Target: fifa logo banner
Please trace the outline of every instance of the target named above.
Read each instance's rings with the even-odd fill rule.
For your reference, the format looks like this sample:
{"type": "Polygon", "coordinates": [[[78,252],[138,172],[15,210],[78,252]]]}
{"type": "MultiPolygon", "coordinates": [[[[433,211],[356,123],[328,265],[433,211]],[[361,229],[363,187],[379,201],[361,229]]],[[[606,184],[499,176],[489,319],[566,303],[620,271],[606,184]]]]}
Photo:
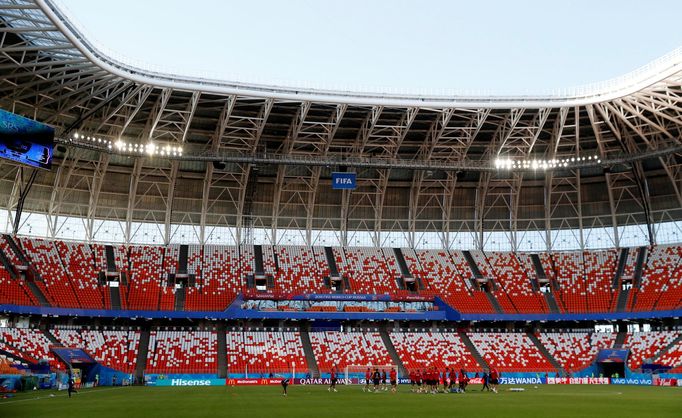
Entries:
{"type": "Polygon", "coordinates": [[[332,172],[332,189],[337,190],[345,190],[343,189],[354,190],[356,187],[356,173],[336,172],[332,172]]]}

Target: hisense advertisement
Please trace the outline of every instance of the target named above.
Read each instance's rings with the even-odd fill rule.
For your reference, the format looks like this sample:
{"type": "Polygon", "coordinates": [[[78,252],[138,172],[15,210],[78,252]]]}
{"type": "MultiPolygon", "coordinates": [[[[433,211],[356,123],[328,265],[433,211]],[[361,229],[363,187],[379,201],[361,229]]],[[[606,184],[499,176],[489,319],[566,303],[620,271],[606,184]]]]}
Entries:
{"type": "Polygon", "coordinates": [[[52,161],[54,144],[54,129],[49,126],[4,110],[0,109],[0,157],[37,168],[50,169],[52,161]]]}

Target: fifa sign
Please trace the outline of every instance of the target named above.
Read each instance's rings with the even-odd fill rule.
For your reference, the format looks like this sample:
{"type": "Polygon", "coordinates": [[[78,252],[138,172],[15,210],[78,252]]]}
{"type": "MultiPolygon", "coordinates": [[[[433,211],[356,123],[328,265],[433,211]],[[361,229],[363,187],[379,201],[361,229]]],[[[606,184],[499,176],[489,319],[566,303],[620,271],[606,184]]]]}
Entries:
{"type": "Polygon", "coordinates": [[[346,189],[349,190],[354,190],[356,187],[356,173],[336,172],[332,172],[332,189],[337,190],[342,190],[346,189]]]}

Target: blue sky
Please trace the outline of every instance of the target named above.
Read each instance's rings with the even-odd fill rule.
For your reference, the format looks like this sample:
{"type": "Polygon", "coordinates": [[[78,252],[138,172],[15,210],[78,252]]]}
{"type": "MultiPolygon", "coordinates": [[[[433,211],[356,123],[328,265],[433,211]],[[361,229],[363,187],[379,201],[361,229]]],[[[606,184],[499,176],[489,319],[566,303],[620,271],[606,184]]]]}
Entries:
{"type": "Polygon", "coordinates": [[[682,45],[681,1],[584,0],[560,2],[535,0],[499,1],[461,1],[343,0],[339,1],[277,0],[119,0],[107,2],[88,0],[56,0],[100,43],[129,58],[161,66],[172,72],[196,73],[206,71],[225,79],[303,86],[391,91],[424,92],[451,89],[464,92],[515,93],[539,92],[604,80],[626,73],[682,45]]]}

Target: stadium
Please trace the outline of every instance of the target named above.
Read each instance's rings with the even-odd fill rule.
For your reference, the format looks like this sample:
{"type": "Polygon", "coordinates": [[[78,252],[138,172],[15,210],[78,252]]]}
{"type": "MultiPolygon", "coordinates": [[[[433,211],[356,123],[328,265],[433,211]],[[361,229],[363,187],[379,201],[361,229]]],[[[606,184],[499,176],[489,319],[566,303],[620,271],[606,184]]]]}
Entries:
{"type": "Polygon", "coordinates": [[[72,415],[129,416],[312,416],[320,411],[395,417],[411,412],[502,414],[515,416],[601,416],[679,416],[682,351],[682,48],[616,79],[550,96],[426,96],[296,88],[189,77],[131,65],[102,52],[52,0],[0,0],[0,278],[0,416],[72,415]],[[418,394],[408,382],[434,367],[439,388],[446,368],[470,383],[467,393],[418,394]],[[398,391],[365,389],[366,374],[371,368],[397,374],[398,391]],[[483,376],[499,375],[499,393],[482,392],[483,376]],[[338,393],[327,390],[333,377],[339,380],[338,393]],[[288,397],[282,397],[282,380],[289,379],[288,397]]]}

